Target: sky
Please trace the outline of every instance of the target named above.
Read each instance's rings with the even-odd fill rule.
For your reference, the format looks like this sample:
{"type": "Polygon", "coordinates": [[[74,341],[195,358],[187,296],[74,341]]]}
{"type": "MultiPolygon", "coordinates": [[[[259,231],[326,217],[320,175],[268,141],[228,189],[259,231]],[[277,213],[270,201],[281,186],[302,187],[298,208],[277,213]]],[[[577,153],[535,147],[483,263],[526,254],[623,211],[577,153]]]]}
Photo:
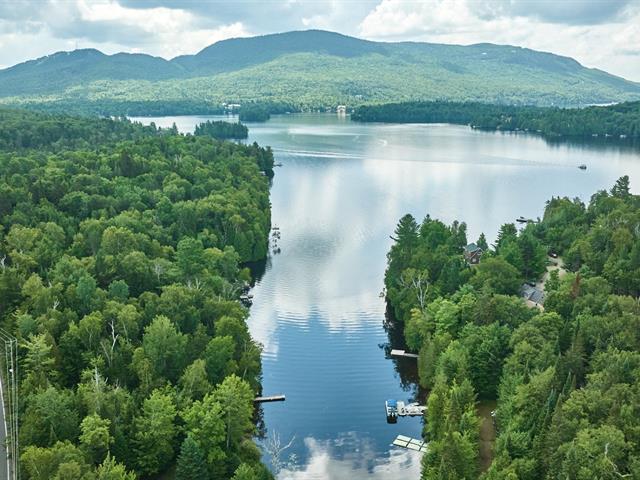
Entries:
{"type": "Polygon", "coordinates": [[[228,38],[307,29],[325,29],[376,41],[396,41],[405,40],[441,43],[469,44],[485,42],[516,45],[573,57],[585,66],[597,68],[640,82],[640,0],[303,0],[238,0],[228,1],[206,0],[0,0],[0,69],[58,51],[79,48],[96,48],[109,54],[121,51],[153,54],[169,59],[182,54],[192,54],[217,41],[228,38]]]}

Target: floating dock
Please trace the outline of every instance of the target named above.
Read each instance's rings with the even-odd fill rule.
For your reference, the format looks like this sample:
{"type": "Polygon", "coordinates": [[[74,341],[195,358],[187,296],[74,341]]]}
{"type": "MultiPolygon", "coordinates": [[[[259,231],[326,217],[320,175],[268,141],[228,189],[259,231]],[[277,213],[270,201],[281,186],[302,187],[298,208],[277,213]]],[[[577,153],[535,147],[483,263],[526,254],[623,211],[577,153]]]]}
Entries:
{"type": "Polygon", "coordinates": [[[414,402],[415,403],[406,403],[402,401],[398,401],[391,399],[385,401],[385,408],[387,420],[388,423],[396,423],[399,416],[422,416],[427,409],[427,407],[414,402]]]}
{"type": "Polygon", "coordinates": [[[419,355],[417,354],[405,352],[404,350],[393,349],[390,354],[391,356],[400,357],[411,358],[415,358],[415,359],[419,358],[419,355]]]}
{"type": "Polygon", "coordinates": [[[428,444],[422,440],[410,438],[402,435],[398,435],[392,444],[396,446],[424,453],[428,451],[427,450],[428,444]]]}
{"type": "Polygon", "coordinates": [[[410,403],[406,404],[401,401],[397,401],[397,414],[400,416],[422,416],[428,407],[420,405],[417,403],[410,403]]]}
{"type": "Polygon", "coordinates": [[[261,403],[272,402],[285,401],[285,395],[282,394],[280,395],[267,396],[257,397],[254,399],[254,403],[261,403]]]}

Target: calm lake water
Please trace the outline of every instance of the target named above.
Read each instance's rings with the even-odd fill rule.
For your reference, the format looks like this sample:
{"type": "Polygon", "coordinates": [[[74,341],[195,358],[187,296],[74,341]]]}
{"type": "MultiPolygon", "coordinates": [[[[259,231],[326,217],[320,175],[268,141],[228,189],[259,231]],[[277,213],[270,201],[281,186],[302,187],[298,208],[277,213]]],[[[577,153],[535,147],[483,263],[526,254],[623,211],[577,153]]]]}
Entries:
{"type": "MultiPolygon", "coordinates": [[[[640,188],[640,157],[637,150],[613,146],[551,144],[535,136],[480,132],[462,126],[359,124],[328,114],[277,115],[265,124],[249,124],[251,141],[273,146],[278,167],[271,191],[273,225],[281,228],[280,253],[271,256],[253,291],[254,302],[248,323],[253,336],[263,344],[263,389],[265,394],[286,394],[286,402],[262,405],[265,438],[279,437],[281,445],[292,444],[281,455],[280,479],[419,479],[420,454],[389,445],[398,434],[419,438],[423,422],[418,418],[401,418],[395,426],[385,423],[384,399],[412,400],[420,396],[415,384],[415,369],[410,360],[389,360],[390,336],[385,327],[385,301],[380,296],[391,235],[399,218],[409,211],[420,221],[427,213],[448,223],[457,219],[468,224],[469,241],[475,241],[482,231],[493,241],[500,225],[521,216],[535,218],[542,215],[545,202],[553,196],[579,197],[586,201],[598,189],[610,188],[619,176],[629,174],[634,193],[640,188]],[[581,163],[588,166],[586,172],[577,168],[581,163]]],[[[167,117],[141,120],[168,127],[174,122],[186,133],[207,117],[167,117]]]]}

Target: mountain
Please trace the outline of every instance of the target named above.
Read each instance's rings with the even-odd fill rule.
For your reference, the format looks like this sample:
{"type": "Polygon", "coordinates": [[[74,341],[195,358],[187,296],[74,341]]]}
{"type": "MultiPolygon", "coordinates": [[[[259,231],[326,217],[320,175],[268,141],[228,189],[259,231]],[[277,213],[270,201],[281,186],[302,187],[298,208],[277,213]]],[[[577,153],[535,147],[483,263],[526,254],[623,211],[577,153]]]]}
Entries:
{"type": "Polygon", "coordinates": [[[117,103],[120,108],[128,103],[217,104],[222,102],[271,101],[287,102],[308,107],[320,107],[343,103],[348,105],[413,100],[467,100],[499,103],[574,106],[640,99],[640,85],[596,69],[586,68],[571,58],[508,45],[480,44],[466,46],[408,42],[388,43],[363,40],[331,32],[310,30],[220,41],[193,55],[185,55],[169,60],[142,54],[126,54],[106,55],[96,50],[80,50],[58,53],[0,70],[0,103],[60,106],[103,105],[105,113],[109,111],[108,105],[117,103]]]}
{"type": "Polygon", "coordinates": [[[385,44],[363,40],[327,31],[311,30],[307,31],[299,31],[255,37],[224,40],[207,47],[195,55],[187,55],[174,58],[173,62],[198,75],[204,75],[228,72],[271,61],[281,56],[305,52],[345,58],[350,58],[369,54],[386,52],[385,44]]]}
{"type": "Polygon", "coordinates": [[[157,80],[173,78],[178,78],[184,73],[182,68],[178,65],[161,58],[143,54],[120,53],[113,55],[107,55],[95,49],[81,49],[70,52],[59,52],[34,60],[28,61],[0,71],[0,95],[5,96],[45,93],[60,91],[76,84],[102,80],[157,80]]]}

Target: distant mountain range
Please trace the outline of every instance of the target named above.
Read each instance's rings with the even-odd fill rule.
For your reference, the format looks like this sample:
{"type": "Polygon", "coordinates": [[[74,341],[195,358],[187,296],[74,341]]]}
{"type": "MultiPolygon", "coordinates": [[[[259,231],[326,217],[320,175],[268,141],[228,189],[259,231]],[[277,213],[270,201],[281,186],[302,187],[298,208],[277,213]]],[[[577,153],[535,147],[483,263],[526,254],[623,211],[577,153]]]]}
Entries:
{"type": "Polygon", "coordinates": [[[125,54],[106,55],[94,48],[57,53],[0,70],[0,104],[100,104],[136,102],[184,102],[213,104],[222,102],[277,101],[312,107],[420,100],[470,100],[496,103],[576,106],[640,99],[640,84],[594,69],[587,68],[570,58],[513,46],[482,44],[464,46],[410,42],[388,43],[367,41],[326,31],[310,30],[220,41],[193,55],[187,55],[168,60],[143,54],[125,54]]]}

